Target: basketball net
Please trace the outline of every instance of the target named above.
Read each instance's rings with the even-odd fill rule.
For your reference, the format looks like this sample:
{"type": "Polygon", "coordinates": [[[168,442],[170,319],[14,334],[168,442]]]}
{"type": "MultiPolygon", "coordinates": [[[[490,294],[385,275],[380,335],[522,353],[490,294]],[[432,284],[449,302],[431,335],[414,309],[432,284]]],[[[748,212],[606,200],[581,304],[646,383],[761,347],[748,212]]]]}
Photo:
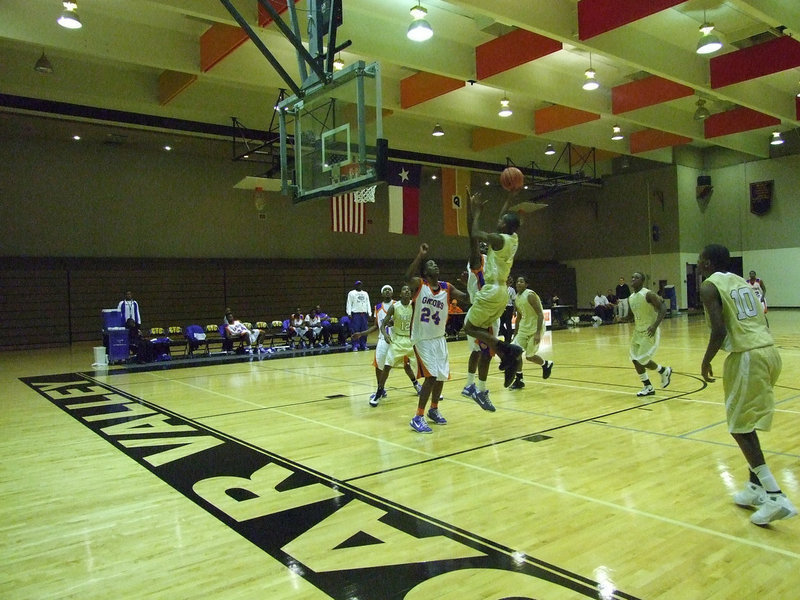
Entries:
{"type": "Polygon", "coordinates": [[[375,185],[370,185],[364,188],[358,189],[353,191],[353,201],[356,203],[365,203],[369,202],[374,203],[375,201],[375,193],[377,186],[375,185]]]}

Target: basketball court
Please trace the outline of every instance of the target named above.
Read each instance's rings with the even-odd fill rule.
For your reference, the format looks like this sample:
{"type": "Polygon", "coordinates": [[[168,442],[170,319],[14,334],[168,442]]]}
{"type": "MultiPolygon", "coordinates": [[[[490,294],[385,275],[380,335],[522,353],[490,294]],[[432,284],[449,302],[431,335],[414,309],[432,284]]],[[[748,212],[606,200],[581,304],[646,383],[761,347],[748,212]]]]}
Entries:
{"type": "MultiPolygon", "coordinates": [[[[495,365],[488,382],[497,413],[487,413],[460,394],[466,373],[467,342],[448,343],[453,375],[440,406],[449,423],[421,436],[408,426],[418,399],[401,369],[391,372],[387,398],[375,409],[367,403],[375,381],[371,351],[151,371],[91,370],[91,347],[2,353],[3,542],[2,598],[108,598],[111,589],[117,598],[549,598],[671,598],[794,597],[800,580],[800,519],[778,521],[763,529],[749,523],[749,511],[735,506],[729,496],[746,481],[745,461],[725,429],[721,381],[705,385],[698,373],[708,331],[701,316],[666,319],[657,361],[674,367],[671,385],[648,398],[636,398],[640,383],[627,357],[631,325],[574,328],[547,333],[541,354],[556,362],[551,378],[543,382],[540,367],[526,363],[524,390],[505,390],[495,365]]],[[[761,436],[768,462],[789,497],[800,501],[797,467],[800,449],[800,312],[775,310],[768,316],[785,364],[776,391],[777,410],[773,431],[761,436]]],[[[722,373],[722,356],[714,360],[715,373],[722,373]]]]}

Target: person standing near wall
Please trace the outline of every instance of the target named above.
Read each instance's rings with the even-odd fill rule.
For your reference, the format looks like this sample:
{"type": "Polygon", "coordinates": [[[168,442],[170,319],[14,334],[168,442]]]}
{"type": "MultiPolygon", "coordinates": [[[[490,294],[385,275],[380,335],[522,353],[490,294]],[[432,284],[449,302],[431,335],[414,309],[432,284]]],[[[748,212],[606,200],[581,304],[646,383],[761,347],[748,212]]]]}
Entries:
{"type": "Polygon", "coordinates": [[[625,281],[624,277],[620,277],[615,291],[618,303],[616,307],[616,311],[618,319],[621,320],[627,319],[629,312],[629,298],[631,294],[631,291],[628,285],[625,281]]]}
{"type": "Polygon", "coordinates": [[[141,317],[138,302],[132,298],[132,291],[127,291],[123,300],[119,303],[118,308],[122,315],[122,319],[128,329],[139,329],[141,326],[141,317]]]}
{"type": "MultiPolygon", "coordinates": [[[[371,306],[369,296],[367,292],[362,290],[362,281],[357,280],[354,285],[354,289],[350,290],[347,297],[346,312],[350,320],[350,327],[352,331],[366,331],[368,327],[369,314],[371,306]]],[[[353,340],[352,351],[366,350],[367,344],[367,340],[366,335],[353,340]]]]}

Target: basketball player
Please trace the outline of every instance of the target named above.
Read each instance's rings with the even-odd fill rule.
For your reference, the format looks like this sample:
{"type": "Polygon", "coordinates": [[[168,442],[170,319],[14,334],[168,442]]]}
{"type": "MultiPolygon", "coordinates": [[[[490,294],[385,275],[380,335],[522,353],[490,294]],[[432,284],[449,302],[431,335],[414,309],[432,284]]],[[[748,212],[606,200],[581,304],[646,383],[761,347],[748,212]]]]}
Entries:
{"type": "Polygon", "coordinates": [[[766,323],[761,305],[749,283],[737,275],[727,272],[731,255],[726,247],[714,244],[705,247],[701,253],[697,263],[702,275],[708,278],[700,286],[700,295],[711,331],[705,354],[700,368],[705,381],[714,382],[711,362],[721,348],[729,353],[724,363],[723,383],[728,429],[749,464],[749,482],[733,498],[736,504],[757,509],[751,516],[751,523],[765,525],[775,520],[790,518],[797,514],[797,509],[783,493],[765,461],[756,429],[768,431],[771,427],[774,410],[774,396],[773,389],[781,370],[782,362],[766,323]]]}
{"type": "Polygon", "coordinates": [[[504,386],[508,387],[512,383],[516,371],[517,361],[523,350],[518,346],[499,340],[491,329],[496,319],[500,317],[505,309],[508,299],[506,282],[509,276],[518,246],[517,232],[520,222],[518,214],[507,212],[510,200],[518,191],[509,192],[502,209],[495,234],[480,230],[479,223],[482,209],[486,202],[477,194],[472,194],[467,190],[468,198],[473,214],[471,236],[480,241],[486,242],[488,246],[484,270],[485,284],[472,299],[472,305],[467,314],[465,328],[466,334],[484,343],[501,357],[500,369],[505,372],[504,386]]]}
{"type": "Polygon", "coordinates": [[[756,277],[756,272],[751,270],[749,273],[748,283],[753,289],[754,293],[761,304],[765,315],[765,319],[766,321],[767,306],[765,298],[766,290],[765,283],[760,279],[756,277]]]}
{"type": "MultiPolygon", "coordinates": [[[[411,304],[411,291],[407,284],[401,288],[401,297],[399,302],[394,302],[389,308],[382,322],[382,330],[383,336],[388,344],[388,348],[378,384],[378,391],[383,390],[391,368],[403,365],[406,372],[418,395],[422,390],[423,385],[419,384],[411,367],[411,360],[415,360],[414,348],[410,336],[410,330],[413,313],[413,308],[411,304]]],[[[370,406],[377,406],[378,393],[373,395],[377,400],[370,399],[370,406]]]]}
{"type": "Polygon", "coordinates": [[[439,281],[439,268],[435,261],[427,258],[429,247],[424,242],[420,247],[418,253],[406,271],[408,285],[413,297],[413,314],[411,324],[411,340],[414,345],[419,371],[425,377],[419,397],[417,411],[410,423],[411,428],[420,433],[432,433],[425,419],[425,409],[429,398],[437,398],[431,401],[431,406],[426,415],[436,424],[443,425],[448,423],[439,410],[438,406],[444,382],[450,378],[450,367],[445,332],[451,295],[459,301],[467,301],[467,295],[447,282],[439,281]],[[422,264],[422,278],[414,274],[419,272],[422,264]]]}
{"type": "Polygon", "coordinates": [[[630,346],[630,358],[643,384],[643,388],[635,395],[639,397],[654,395],[655,391],[646,370],[657,370],[661,375],[661,388],[669,386],[672,368],[659,365],[652,360],[658,348],[660,340],[660,333],[659,326],[666,314],[666,306],[658,295],[643,286],[644,278],[643,274],[635,271],[632,276],[631,285],[633,292],[629,298],[629,307],[634,319],[634,329],[630,346]]]}
{"type": "MultiPolygon", "coordinates": [[[[366,330],[353,333],[352,337],[354,341],[363,336],[367,336],[374,331],[379,331],[373,362],[378,390],[370,396],[369,404],[374,407],[378,406],[379,400],[388,396],[384,388],[385,379],[384,368],[389,347],[389,342],[384,338],[383,323],[394,302],[393,297],[393,289],[391,285],[386,284],[381,289],[383,301],[374,307],[375,323],[366,330]]],[[[406,370],[416,388],[419,385],[409,365],[406,370]]]]}
{"type": "MultiPolygon", "coordinates": [[[[488,373],[491,359],[496,353],[485,342],[481,342],[472,336],[467,335],[469,351],[467,382],[461,394],[472,399],[484,410],[495,412],[495,408],[489,397],[487,386],[488,373]],[[476,372],[478,376],[477,386],[475,382],[475,376],[476,372]]],[[[470,237],[470,248],[469,261],[467,265],[467,293],[471,299],[476,298],[477,293],[485,284],[484,270],[488,245],[472,235],[472,213],[469,200],[467,206],[467,220],[470,237]]],[[[492,333],[500,331],[500,316],[492,326],[492,333]]],[[[470,191],[468,187],[465,194],[470,198],[470,191]]]]}
{"type": "MultiPolygon", "coordinates": [[[[527,276],[518,276],[516,282],[516,290],[517,294],[515,302],[517,331],[513,343],[524,348],[527,360],[541,366],[543,379],[549,378],[553,365],[553,361],[546,361],[537,354],[544,329],[544,316],[540,298],[534,291],[528,288],[527,276]]],[[[518,359],[516,377],[509,389],[522,389],[525,385],[523,379],[523,360],[521,355],[518,359]]]]}

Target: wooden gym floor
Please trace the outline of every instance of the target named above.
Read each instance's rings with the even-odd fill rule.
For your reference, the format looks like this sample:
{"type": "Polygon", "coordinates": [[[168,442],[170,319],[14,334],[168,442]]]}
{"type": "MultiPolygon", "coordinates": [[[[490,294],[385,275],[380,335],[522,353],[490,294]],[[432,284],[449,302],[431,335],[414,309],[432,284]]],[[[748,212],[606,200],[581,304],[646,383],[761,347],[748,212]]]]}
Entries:
{"type": "MultiPolygon", "coordinates": [[[[729,497],[747,480],[746,464],[725,428],[721,381],[706,386],[698,375],[708,333],[702,318],[679,316],[664,322],[657,361],[674,367],[671,386],[644,400],[634,396],[641,384],[627,358],[630,324],[555,331],[546,338],[541,354],[556,361],[551,379],[542,381],[540,368],[527,362],[524,391],[505,391],[495,364],[488,384],[498,412],[488,413],[460,394],[466,372],[467,342],[449,343],[452,375],[440,407],[449,423],[424,436],[409,429],[417,399],[401,368],[389,375],[389,398],[373,409],[366,402],[374,388],[373,353],[348,353],[137,372],[115,369],[92,371],[92,346],[0,353],[0,500],[3,509],[0,596],[5,599],[80,598],[172,598],[369,599],[632,598],[665,599],[797,598],[800,581],[800,517],[757,528],[729,497]]],[[[800,311],[773,311],[768,316],[785,365],[776,391],[777,411],[773,430],[761,436],[767,460],[787,495],[800,505],[800,311]]],[[[721,374],[724,355],[713,366],[721,374]]]]}

